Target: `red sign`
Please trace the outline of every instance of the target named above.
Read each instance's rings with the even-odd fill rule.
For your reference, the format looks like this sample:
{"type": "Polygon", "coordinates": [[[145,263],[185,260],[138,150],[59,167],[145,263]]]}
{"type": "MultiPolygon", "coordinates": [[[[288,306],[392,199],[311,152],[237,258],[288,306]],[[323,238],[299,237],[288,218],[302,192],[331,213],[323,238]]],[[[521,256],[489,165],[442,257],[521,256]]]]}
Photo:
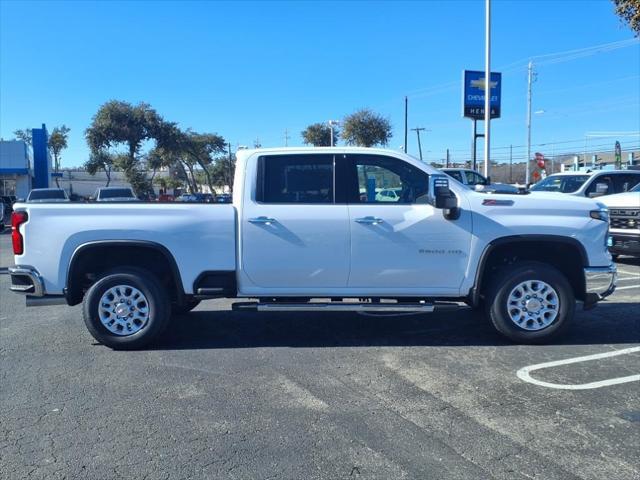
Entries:
{"type": "Polygon", "coordinates": [[[540,168],[544,168],[545,166],[545,159],[543,154],[539,152],[536,152],[535,155],[535,160],[537,164],[540,168]]]}

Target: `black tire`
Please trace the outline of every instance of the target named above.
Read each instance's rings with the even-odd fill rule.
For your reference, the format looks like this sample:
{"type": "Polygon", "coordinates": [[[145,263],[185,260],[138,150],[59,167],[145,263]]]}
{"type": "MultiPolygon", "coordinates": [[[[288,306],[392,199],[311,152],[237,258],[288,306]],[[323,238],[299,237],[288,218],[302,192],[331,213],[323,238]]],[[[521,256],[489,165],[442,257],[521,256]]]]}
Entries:
{"type": "Polygon", "coordinates": [[[489,319],[498,332],[515,342],[526,344],[537,344],[546,343],[556,339],[566,332],[573,320],[575,312],[575,298],[573,290],[564,274],[555,268],[547,264],[538,262],[524,262],[518,265],[511,265],[500,270],[487,290],[485,298],[486,314],[489,319]],[[528,330],[518,325],[511,318],[507,307],[509,296],[516,286],[529,280],[544,282],[554,289],[557,294],[559,307],[556,318],[547,326],[538,330],[528,330]]]}
{"type": "Polygon", "coordinates": [[[186,301],[182,305],[174,304],[171,306],[173,314],[178,315],[186,314],[195,308],[200,304],[201,300],[195,299],[190,299],[186,301]]]}
{"type": "Polygon", "coordinates": [[[95,339],[102,344],[116,350],[124,350],[139,349],[149,344],[154,340],[165,330],[170,318],[171,307],[168,294],[161,284],[150,274],[144,270],[138,269],[120,269],[106,274],[90,287],[83,300],[83,317],[88,330],[95,339]],[[141,305],[147,305],[146,321],[139,330],[131,334],[123,334],[119,335],[110,331],[101,321],[99,310],[101,298],[112,288],[120,285],[124,285],[133,287],[143,294],[147,301],[141,305]]]}

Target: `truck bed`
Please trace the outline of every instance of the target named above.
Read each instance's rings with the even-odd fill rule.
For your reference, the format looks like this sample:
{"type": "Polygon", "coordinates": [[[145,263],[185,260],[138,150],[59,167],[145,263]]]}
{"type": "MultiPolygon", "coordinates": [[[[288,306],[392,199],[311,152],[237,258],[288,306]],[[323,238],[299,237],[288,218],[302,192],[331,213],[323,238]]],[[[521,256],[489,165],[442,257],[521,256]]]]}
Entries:
{"type": "Polygon", "coordinates": [[[16,265],[36,265],[43,278],[47,294],[62,294],[69,264],[74,251],[82,245],[92,242],[125,240],[130,241],[153,242],[170,250],[179,266],[185,294],[193,293],[193,283],[202,271],[233,271],[236,267],[236,211],[234,205],[206,204],[153,203],[65,204],[33,204],[25,203],[14,206],[27,211],[29,219],[23,227],[25,242],[24,254],[16,257],[16,265]]]}

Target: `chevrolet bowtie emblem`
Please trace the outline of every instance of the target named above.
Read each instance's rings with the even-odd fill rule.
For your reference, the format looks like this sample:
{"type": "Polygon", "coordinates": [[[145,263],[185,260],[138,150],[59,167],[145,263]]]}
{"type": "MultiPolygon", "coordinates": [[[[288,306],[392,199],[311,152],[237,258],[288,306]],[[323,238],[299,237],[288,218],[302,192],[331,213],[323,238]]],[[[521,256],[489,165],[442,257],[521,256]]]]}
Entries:
{"type": "MultiPolygon", "coordinates": [[[[479,88],[480,89],[485,90],[485,78],[479,78],[481,79],[471,80],[470,85],[475,88],[479,88]]],[[[496,87],[498,82],[496,81],[490,81],[490,88],[493,88],[492,89],[496,87]]]]}

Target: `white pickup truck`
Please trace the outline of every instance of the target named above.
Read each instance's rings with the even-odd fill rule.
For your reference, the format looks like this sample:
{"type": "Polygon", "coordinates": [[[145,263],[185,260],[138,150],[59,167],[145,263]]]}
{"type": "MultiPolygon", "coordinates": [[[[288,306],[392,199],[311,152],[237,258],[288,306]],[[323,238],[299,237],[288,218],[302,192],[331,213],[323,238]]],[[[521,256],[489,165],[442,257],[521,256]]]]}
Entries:
{"type": "Polygon", "coordinates": [[[538,343],[548,341],[565,331],[573,319],[577,299],[588,309],[615,290],[616,268],[607,249],[608,221],[606,208],[592,199],[552,194],[491,196],[466,189],[431,167],[403,153],[378,149],[346,148],[293,148],[238,151],[233,204],[16,204],[12,220],[15,266],[8,268],[12,290],[26,295],[27,305],[82,304],[85,323],[93,336],[103,344],[116,349],[140,348],[161,334],[173,313],[192,309],[201,299],[227,297],[246,299],[233,307],[261,311],[321,311],[430,312],[441,302],[464,302],[473,308],[482,308],[497,330],[515,342],[538,343]],[[379,191],[391,189],[398,193],[396,201],[380,201],[379,191]]]}

